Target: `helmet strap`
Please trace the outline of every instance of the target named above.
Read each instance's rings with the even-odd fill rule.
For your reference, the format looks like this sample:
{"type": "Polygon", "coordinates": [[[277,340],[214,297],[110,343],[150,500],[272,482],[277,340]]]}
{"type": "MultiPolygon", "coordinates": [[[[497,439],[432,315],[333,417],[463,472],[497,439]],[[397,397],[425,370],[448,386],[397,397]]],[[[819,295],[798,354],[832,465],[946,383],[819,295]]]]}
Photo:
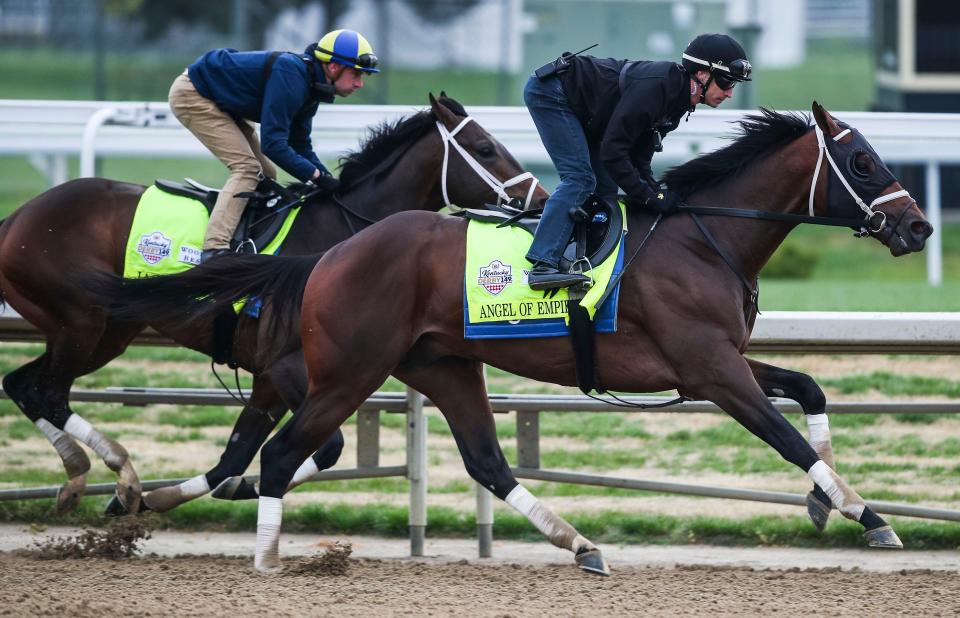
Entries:
{"type": "Polygon", "coordinates": [[[705,103],[705,95],[707,90],[712,82],[714,77],[712,71],[711,71],[708,78],[705,83],[700,80],[696,75],[696,73],[691,73],[692,79],[699,85],[701,89],[699,103],[705,103]]]}

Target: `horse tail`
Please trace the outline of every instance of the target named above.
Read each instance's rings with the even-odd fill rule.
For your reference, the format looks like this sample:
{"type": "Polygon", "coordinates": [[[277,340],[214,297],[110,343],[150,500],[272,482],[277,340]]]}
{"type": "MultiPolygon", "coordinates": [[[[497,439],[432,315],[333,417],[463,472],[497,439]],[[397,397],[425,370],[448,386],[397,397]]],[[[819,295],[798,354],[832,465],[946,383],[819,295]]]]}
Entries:
{"type": "Polygon", "coordinates": [[[123,321],[148,322],[163,326],[181,326],[206,318],[212,318],[224,311],[233,311],[233,305],[244,299],[257,298],[270,307],[268,328],[270,333],[278,333],[297,324],[306,281],[322,254],[305,256],[285,257],[266,255],[224,255],[179,274],[129,279],[101,272],[79,276],[77,283],[89,292],[95,304],[106,308],[111,318],[123,321]]]}

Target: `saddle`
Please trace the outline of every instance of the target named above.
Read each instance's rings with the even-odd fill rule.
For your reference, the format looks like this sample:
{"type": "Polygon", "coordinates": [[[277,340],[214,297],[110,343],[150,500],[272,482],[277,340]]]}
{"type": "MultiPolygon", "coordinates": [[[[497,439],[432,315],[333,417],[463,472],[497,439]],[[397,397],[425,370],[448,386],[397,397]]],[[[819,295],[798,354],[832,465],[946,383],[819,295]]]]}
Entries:
{"type": "MultiPolygon", "coordinates": [[[[593,194],[584,204],[571,210],[569,214],[574,222],[574,228],[559,264],[561,270],[585,272],[602,263],[619,246],[623,232],[623,214],[619,205],[610,203],[593,194]]],[[[579,303],[588,289],[584,285],[568,288],[570,302],[568,304],[569,328],[578,386],[586,394],[595,389],[601,393],[606,392],[600,383],[596,367],[595,325],[588,312],[579,303]]],[[[458,214],[467,218],[490,223],[497,223],[499,227],[518,226],[534,235],[542,213],[542,209],[518,212],[489,204],[486,210],[465,209],[458,214]]]]}
{"type": "MultiPolygon", "coordinates": [[[[616,204],[612,204],[592,194],[583,205],[571,210],[570,215],[575,223],[573,231],[564,252],[559,265],[560,270],[584,272],[588,271],[605,260],[619,244],[623,231],[623,218],[621,209],[616,204]]],[[[515,226],[526,230],[533,236],[540,221],[542,209],[529,210],[518,212],[491,204],[486,204],[486,210],[474,209],[466,209],[457,213],[465,218],[490,223],[496,223],[500,227],[515,226]]]]}
{"type": "MultiPolygon", "coordinates": [[[[271,179],[263,179],[255,191],[238,194],[239,197],[248,197],[248,203],[238,224],[230,244],[230,249],[239,253],[257,253],[275,238],[283,225],[287,210],[278,207],[291,203],[297,196],[288,191],[271,179]]],[[[197,200],[203,204],[210,214],[221,191],[204,185],[194,180],[187,178],[184,183],[160,179],[155,180],[155,185],[164,192],[197,200]]]]}

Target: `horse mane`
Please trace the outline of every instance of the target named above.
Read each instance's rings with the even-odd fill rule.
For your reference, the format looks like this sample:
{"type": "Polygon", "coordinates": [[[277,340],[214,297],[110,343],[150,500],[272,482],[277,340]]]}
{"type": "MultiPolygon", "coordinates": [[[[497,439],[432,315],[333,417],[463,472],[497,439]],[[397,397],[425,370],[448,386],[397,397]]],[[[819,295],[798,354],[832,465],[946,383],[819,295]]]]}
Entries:
{"type": "MultiPolygon", "coordinates": [[[[339,159],[341,190],[349,188],[359,179],[365,176],[386,160],[393,153],[423,136],[428,130],[433,129],[436,118],[431,110],[425,110],[392,122],[386,121],[370,129],[368,135],[357,151],[347,152],[339,159]]],[[[463,106],[455,100],[442,94],[437,101],[459,117],[466,117],[467,113],[463,106]]]]}
{"type": "Polygon", "coordinates": [[[686,163],[668,169],[661,178],[671,189],[679,191],[681,195],[687,196],[697,191],[716,185],[737,175],[750,164],[775,148],[805,135],[812,126],[810,116],[793,112],[782,113],[762,107],[759,114],[748,115],[739,124],[739,129],[732,137],[736,140],[731,144],[720,149],[697,157],[686,163]]]}

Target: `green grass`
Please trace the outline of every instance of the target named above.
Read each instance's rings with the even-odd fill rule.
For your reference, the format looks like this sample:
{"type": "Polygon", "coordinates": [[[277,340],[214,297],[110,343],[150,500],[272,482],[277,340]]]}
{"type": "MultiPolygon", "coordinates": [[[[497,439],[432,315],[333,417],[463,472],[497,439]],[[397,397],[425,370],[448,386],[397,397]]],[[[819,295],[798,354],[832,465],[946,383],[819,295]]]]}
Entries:
{"type": "Polygon", "coordinates": [[[204,434],[197,430],[193,430],[188,432],[166,433],[162,433],[154,436],[154,438],[157,442],[164,443],[174,443],[205,440],[206,438],[204,434]]]}
{"type": "Polygon", "coordinates": [[[798,67],[785,69],[758,68],[753,75],[757,85],[757,104],[779,110],[810,110],[812,101],[816,100],[832,112],[868,110],[874,98],[874,70],[870,46],[835,42],[815,42],[808,47],[805,62],[798,67]]]}
{"type": "MultiPolygon", "coordinates": [[[[824,533],[818,533],[805,517],[755,517],[737,521],[711,516],[682,517],[628,513],[617,511],[600,511],[595,513],[563,513],[567,520],[582,534],[596,542],[611,544],[621,543],[668,544],[705,543],[736,546],[781,545],[812,547],[864,547],[860,525],[834,517],[824,533]]],[[[357,505],[323,504],[287,508],[284,512],[284,531],[318,534],[368,534],[402,538],[408,534],[407,508],[379,504],[357,505]]],[[[221,530],[253,532],[256,526],[257,502],[231,503],[200,499],[166,513],[150,515],[150,520],[156,527],[195,530],[221,530]]],[[[75,513],[60,518],[51,516],[52,500],[0,502],[0,521],[15,521],[99,526],[106,522],[100,514],[105,500],[86,499],[75,513]]],[[[955,549],[960,547],[960,526],[951,523],[925,522],[898,518],[891,521],[908,549],[955,549]]],[[[427,536],[462,538],[473,538],[476,533],[474,514],[442,507],[429,507],[427,536]]],[[[497,514],[494,532],[496,538],[548,542],[524,517],[514,514],[497,514]]]]}
{"type": "Polygon", "coordinates": [[[899,375],[881,371],[877,371],[869,374],[850,375],[837,378],[828,378],[820,380],[821,386],[834,387],[847,394],[877,391],[888,396],[918,396],[939,395],[954,399],[960,398],[960,382],[941,378],[931,378],[914,375],[899,375]]]}
{"type": "MultiPolygon", "coordinates": [[[[811,100],[817,99],[833,111],[867,109],[873,96],[873,71],[871,50],[868,46],[818,42],[810,45],[804,65],[787,69],[758,68],[754,75],[758,91],[757,103],[779,109],[809,109],[811,100]]],[[[492,71],[471,71],[459,69],[419,70],[390,69],[381,74],[367,79],[365,87],[349,99],[350,103],[378,103],[426,105],[428,92],[438,93],[443,90],[467,105],[522,105],[522,89],[526,74],[507,77],[506,98],[501,95],[501,76],[492,71]]],[[[93,98],[93,54],[88,52],[67,53],[41,50],[0,50],[0,73],[5,76],[3,97],[17,99],[69,99],[80,100],[93,98]]],[[[107,100],[166,100],[169,87],[173,80],[194,58],[194,54],[108,53],[106,57],[107,100]]]]}
{"type": "MultiPolygon", "coordinates": [[[[520,78],[511,78],[507,101],[500,100],[498,93],[499,76],[494,72],[447,69],[427,71],[392,69],[387,73],[368,78],[364,87],[349,99],[350,103],[360,104],[385,103],[427,106],[427,92],[437,94],[443,90],[467,105],[491,105],[495,104],[522,105],[522,83],[520,78]]],[[[15,99],[42,99],[93,100],[93,54],[83,52],[67,54],[42,50],[0,50],[0,73],[5,76],[3,97],[15,99]]],[[[166,101],[171,82],[195,59],[195,55],[139,53],[106,54],[107,100],[166,101]]]]}
{"type": "Polygon", "coordinates": [[[159,412],[156,423],[161,424],[192,428],[215,426],[233,426],[238,416],[237,409],[209,406],[189,406],[178,409],[159,412]]]}
{"type": "Polygon", "coordinates": [[[36,425],[30,421],[24,418],[13,420],[7,427],[5,437],[15,440],[22,440],[36,436],[39,431],[36,425]]]}

